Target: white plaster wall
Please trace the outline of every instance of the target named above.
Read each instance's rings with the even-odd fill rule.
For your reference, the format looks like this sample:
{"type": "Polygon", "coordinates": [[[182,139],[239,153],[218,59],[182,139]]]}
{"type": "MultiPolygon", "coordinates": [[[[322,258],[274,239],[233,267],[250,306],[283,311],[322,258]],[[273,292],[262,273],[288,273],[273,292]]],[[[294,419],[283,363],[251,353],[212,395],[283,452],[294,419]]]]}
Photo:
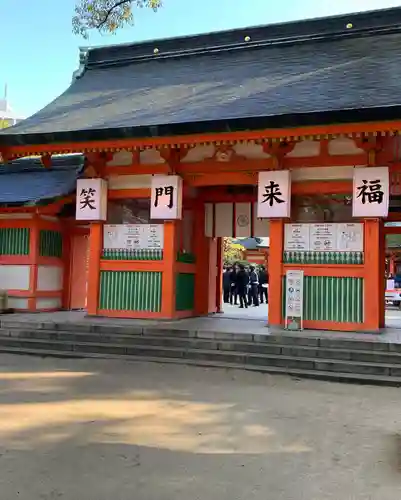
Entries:
{"type": "Polygon", "coordinates": [[[148,150],[141,151],[140,154],[140,163],[143,164],[162,164],[166,162],[157,149],[146,149],[148,150]]]}
{"type": "Polygon", "coordinates": [[[61,291],[63,284],[63,268],[59,266],[38,266],[38,275],[37,290],[42,291],[61,291]]]}
{"type": "Polygon", "coordinates": [[[8,300],[8,306],[9,308],[18,310],[19,309],[28,309],[28,298],[13,297],[9,297],[8,300]]]}
{"type": "Polygon", "coordinates": [[[340,166],[336,167],[311,167],[295,169],[291,170],[291,175],[292,181],[320,180],[330,180],[339,179],[344,180],[353,178],[353,166],[340,166]]]}
{"type": "Polygon", "coordinates": [[[36,306],[37,310],[50,309],[60,309],[61,307],[61,298],[38,298],[36,301],[36,306]]]}
{"type": "Polygon", "coordinates": [[[0,265],[0,289],[7,290],[29,290],[30,274],[30,265],[0,265]]]}
{"type": "Polygon", "coordinates": [[[110,176],[108,180],[108,189],[111,190],[129,189],[142,188],[150,188],[152,175],[122,175],[120,176],[110,176]]]}
{"type": "Polygon", "coordinates": [[[305,140],[295,144],[295,146],[293,150],[287,154],[287,157],[294,158],[301,157],[318,156],[320,152],[320,142],[311,140],[305,140]]]}

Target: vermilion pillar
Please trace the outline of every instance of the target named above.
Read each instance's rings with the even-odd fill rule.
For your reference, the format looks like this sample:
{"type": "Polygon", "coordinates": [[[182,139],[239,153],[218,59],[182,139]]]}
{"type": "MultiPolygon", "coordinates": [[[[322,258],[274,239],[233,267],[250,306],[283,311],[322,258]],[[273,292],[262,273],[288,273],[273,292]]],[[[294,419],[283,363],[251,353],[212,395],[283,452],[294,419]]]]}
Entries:
{"type": "Polygon", "coordinates": [[[176,281],[177,255],[179,244],[179,225],[182,221],[166,221],[164,224],[164,238],[163,261],[162,295],[162,314],[164,318],[171,318],[175,317],[176,297],[176,281]]]}
{"type": "Polygon", "coordinates": [[[383,227],[383,222],[378,219],[366,219],[364,222],[364,321],[364,328],[372,331],[376,331],[380,328],[384,327],[385,321],[385,243],[383,227]]]}
{"type": "Polygon", "coordinates": [[[270,241],[268,267],[269,279],[269,304],[268,321],[270,326],[282,326],[282,296],[283,292],[282,287],[282,267],[284,236],[284,219],[272,219],[270,222],[270,241]]]}
{"type": "Polygon", "coordinates": [[[88,287],[87,288],[87,309],[88,315],[96,315],[98,311],[100,278],[100,266],[103,243],[103,222],[93,222],[90,226],[89,251],[88,287]]]}
{"type": "Polygon", "coordinates": [[[196,255],[196,266],[195,289],[195,315],[207,315],[209,311],[209,279],[210,249],[209,238],[205,236],[205,212],[203,203],[198,203],[194,211],[194,225],[195,229],[194,236],[194,251],[196,255]]]}
{"type": "Polygon", "coordinates": [[[32,223],[30,231],[30,247],[29,251],[30,263],[30,281],[29,285],[31,297],[28,300],[28,305],[29,311],[36,311],[36,298],[38,279],[38,271],[39,249],[40,232],[39,217],[35,215],[32,220],[32,223]]]}

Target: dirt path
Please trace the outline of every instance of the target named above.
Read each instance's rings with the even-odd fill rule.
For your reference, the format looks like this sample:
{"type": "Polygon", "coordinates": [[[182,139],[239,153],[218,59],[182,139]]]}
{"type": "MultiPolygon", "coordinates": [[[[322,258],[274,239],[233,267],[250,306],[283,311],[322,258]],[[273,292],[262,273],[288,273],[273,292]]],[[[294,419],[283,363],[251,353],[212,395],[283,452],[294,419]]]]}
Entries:
{"type": "Polygon", "coordinates": [[[0,500],[214,500],[332,500],[394,500],[401,497],[401,394],[399,389],[335,384],[239,372],[155,364],[89,360],[59,360],[0,355],[0,500]]]}

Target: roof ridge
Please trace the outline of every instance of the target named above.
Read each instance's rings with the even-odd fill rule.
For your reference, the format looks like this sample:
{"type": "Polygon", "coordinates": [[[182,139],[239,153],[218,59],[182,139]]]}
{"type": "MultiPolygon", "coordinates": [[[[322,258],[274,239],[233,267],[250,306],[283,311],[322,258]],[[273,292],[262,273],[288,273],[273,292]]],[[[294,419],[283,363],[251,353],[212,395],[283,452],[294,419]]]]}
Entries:
{"type": "MultiPolygon", "coordinates": [[[[205,48],[195,48],[172,51],[161,53],[157,52],[157,59],[167,59],[190,56],[223,52],[230,52],[240,50],[248,50],[253,48],[280,47],[290,45],[321,41],[333,41],[348,38],[356,38],[364,35],[371,36],[395,34],[401,32],[401,25],[387,27],[377,29],[373,32],[367,29],[337,32],[328,34],[314,34],[302,36],[296,36],[278,39],[255,42],[250,41],[227,45],[213,46],[209,46],[205,48]]],[[[137,62],[143,62],[149,60],[155,60],[155,54],[149,54],[145,55],[139,55],[118,60],[111,60],[97,61],[96,63],[86,62],[86,69],[130,64],[137,62]]]]}
{"type": "Polygon", "coordinates": [[[401,7],[392,8],[294,21],[233,29],[215,32],[169,38],[90,48],[86,47],[81,50],[86,54],[84,65],[85,69],[99,66],[129,63],[157,58],[180,57],[224,50],[241,50],[270,45],[280,45],[292,43],[302,43],[318,40],[331,40],[335,38],[366,36],[400,31],[401,19],[401,7]]]}

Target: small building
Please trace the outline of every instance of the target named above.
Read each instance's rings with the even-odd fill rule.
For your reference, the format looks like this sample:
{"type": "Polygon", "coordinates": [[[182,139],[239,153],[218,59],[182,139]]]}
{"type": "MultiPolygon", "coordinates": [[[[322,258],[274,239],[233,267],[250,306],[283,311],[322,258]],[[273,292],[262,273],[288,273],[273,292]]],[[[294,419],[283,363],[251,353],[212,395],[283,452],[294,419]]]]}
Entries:
{"type": "Polygon", "coordinates": [[[234,242],[241,244],[245,249],[243,258],[248,262],[255,265],[262,265],[267,267],[268,263],[269,242],[269,238],[258,238],[256,237],[252,238],[248,238],[238,239],[234,242]]]}
{"type": "Polygon", "coordinates": [[[77,179],[84,173],[84,157],[78,153],[74,155],[53,156],[49,168],[44,168],[40,158],[26,158],[15,160],[0,166],[0,288],[8,291],[10,308],[22,311],[52,311],[64,308],[86,308],[86,291],[87,245],[89,233],[89,226],[77,226],[75,219],[75,192],[77,179]],[[74,273],[70,277],[70,267],[74,269],[74,273]]]}
{"type": "Polygon", "coordinates": [[[23,118],[12,109],[7,100],[7,95],[5,91],[5,95],[3,99],[0,99],[0,129],[2,129],[13,126],[20,122],[23,118]]]}

